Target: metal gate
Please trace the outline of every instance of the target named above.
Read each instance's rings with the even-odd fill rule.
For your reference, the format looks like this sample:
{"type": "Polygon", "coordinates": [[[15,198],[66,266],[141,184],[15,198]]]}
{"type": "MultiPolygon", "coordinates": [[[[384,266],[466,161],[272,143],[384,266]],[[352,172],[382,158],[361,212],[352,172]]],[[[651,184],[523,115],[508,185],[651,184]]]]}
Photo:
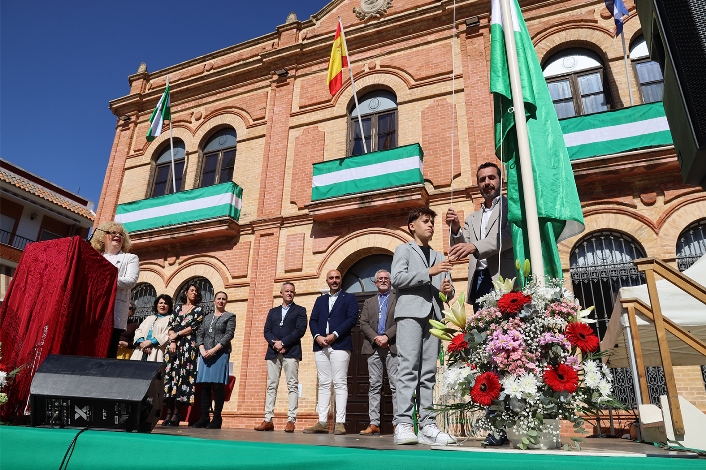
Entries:
{"type": "Polygon", "coordinates": [[[154,302],[157,295],[156,290],[150,283],[140,283],[133,288],[131,294],[131,300],[136,306],[136,311],[130,318],[130,322],[142,322],[145,318],[153,313],[154,302]]]}
{"type": "MultiPolygon", "coordinates": [[[[620,288],[645,284],[644,275],[639,272],[633,264],[633,260],[645,257],[644,250],[637,241],[622,233],[609,231],[602,231],[593,233],[578,243],[572,251],[570,257],[570,271],[574,293],[584,308],[595,306],[591,316],[598,322],[592,325],[601,341],[604,335],[620,288]]],[[[628,368],[617,368],[612,370],[614,377],[614,394],[619,401],[629,407],[636,407],[636,402],[632,374],[628,368]]],[[[651,402],[658,404],[660,395],[667,393],[662,367],[647,367],[646,371],[651,402]]]]}
{"type": "Polygon", "coordinates": [[[175,310],[179,306],[183,305],[181,298],[184,291],[189,284],[194,283],[200,289],[202,296],[202,300],[199,305],[202,307],[204,317],[210,313],[214,312],[214,300],[215,294],[213,286],[207,278],[203,277],[195,277],[189,279],[183,283],[177,291],[174,300],[174,306],[175,310]]]}

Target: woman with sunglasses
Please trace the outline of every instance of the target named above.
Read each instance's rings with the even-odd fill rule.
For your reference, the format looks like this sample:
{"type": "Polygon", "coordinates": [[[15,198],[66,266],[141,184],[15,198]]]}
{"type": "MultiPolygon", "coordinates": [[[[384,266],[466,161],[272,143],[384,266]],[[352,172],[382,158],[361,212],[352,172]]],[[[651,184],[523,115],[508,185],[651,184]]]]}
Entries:
{"type": "Polygon", "coordinates": [[[121,334],[127,327],[131,290],[137,282],[139,274],[139,260],[136,255],[129,253],[131,246],[131,240],[123,226],[119,223],[112,221],[101,224],[96,230],[90,244],[118,269],[117,288],[114,307],[114,327],[108,349],[107,358],[116,358],[121,334]]]}
{"type": "Polygon", "coordinates": [[[171,317],[168,332],[170,343],[165,353],[165,361],[166,365],[164,385],[167,414],[162,426],[179,426],[180,418],[180,408],[184,405],[194,405],[194,387],[196,376],[196,367],[198,351],[196,344],[196,333],[201,325],[203,318],[203,309],[199,305],[203,299],[199,286],[191,281],[184,289],[180,297],[181,305],[177,307],[171,317]]]}
{"type": "Polygon", "coordinates": [[[198,371],[196,383],[201,384],[200,419],[192,426],[199,428],[220,429],[222,424],[221,413],[224,405],[225,387],[229,378],[229,360],[236,322],[235,314],[226,311],[227,296],[225,292],[220,291],[215,294],[215,311],[205,316],[202,326],[198,331],[196,342],[199,348],[198,371]],[[209,412],[212,394],[214,399],[213,414],[213,419],[209,420],[209,412]]]}
{"type": "Polygon", "coordinates": [[[173,312],[173,302],[171,296],[164,294],[157,296],[154,302],[153,307],[154,314],[148,316],[143,320],[135,331],[134,350],[130,359],[138,361],[163,362],[165,355],[165,351],[169,343],[169,328],[171,316],[173,312]]]}
{"type": "Polygon", "coordinates": [[[119,337],[117,356],[118,359],[130,359],[134,350],[134,346],[135,332],[139,325],[139,321],[134,319],[133,316],[136,310],[135,302],[130,302],[128,312],[129,310],[129,316],[126,328],[119,337]]]}

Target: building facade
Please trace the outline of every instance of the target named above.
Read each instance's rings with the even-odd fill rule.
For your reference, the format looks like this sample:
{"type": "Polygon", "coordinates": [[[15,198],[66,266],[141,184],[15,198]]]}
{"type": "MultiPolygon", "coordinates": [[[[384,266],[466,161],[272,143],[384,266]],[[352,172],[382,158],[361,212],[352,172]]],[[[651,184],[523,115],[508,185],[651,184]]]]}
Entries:
{"type": "MultiPolygon", "coordinates": [[[[450,205],[466,216],[478,208],[482,200],[475,184],[476,167],[494,159],[492,98],[489,92],[489,1],[465,0],[452,0],[333,0],[309,19],[300,22],[293,13],[273,33],[152,73],[143,65],[129,78],[130,93],[109,103],[117,118],[115,136],[96,218],[101,224],[137,202],[170,208],[176,197],[198,199],[205,189],[233,182],[242,190],[237,214],[190,220],[185,212],[173,224],[131,230],[134,251],[140,258],[140,281],[132,295],[145,315],[156,293],[177,294],[187,281],[195,279],[203,285],[207,305],[214,291],[225,290],[229,297],[227,309],[238,316],[231,360],[236,383],[224,416],[227,426],[250,427],[262,420],[266,385],[265,346],[262,331],[268,309],[281,302],[278,295],[282,281],[296,283],[296,302],[310,310],[316,297],[326,289],[325,273],[336,268],[344,275],[344,288],[364,298],[376,268],[389,265],[395,247],[411,239],[404,226],[410,208],[428,204],[438,213],[433,248],[446,252],[449,234],[442,215],[450,205]],[[418,144],[424,154],[419,181],[360,183],[359,190],[323,192],[318,178],[338,159],[341,167],[360,167],[371,164],[361,152],[363,134],[369,151],[379,152],[418,144]],[[346,72],[342,89],[333,97],[325,84],[328,60],[339,15],[344,25],[363,123],[356,121],[357,109],[346,72]],[[168,132],[147,143],[148,121],[169,75],[176,165],[171,169],[168,132]]],[[[617,287],[640,282],[629,261],[646,255],[686,265],[705,251],[706,198],[702,189],[683,185],[671,139],[656,129],[650,140],[635,131],[609,150],[574,149],[573,164],[587,231],[559,245],[567,281],[587,306],[595,303],[600,326],[606,324],[617,287]]],[[[620,39],[613,39],[614,24],[602,1],[575,0],[521,1],[522,9],[559,115],[568,123],[596,115],[619,119],[631,110],[642,110],[661,99],[661,76],[643,52],[639,19],[630,0],[624,38],[631,53],[627,73],[620,39]]],[[[316,372],[309,333],[303,340],[305,355],[299,370],[302,384],[299,419],[304,425],[316,420],[316,372]]],[[[352,428],[367,417],[364,362],[354,356],[351,364],[349,414],[352,428]]],[[[706,410],[706,397],[699,367],[679,369],[680,380],[694,390],[687,397],[706,410]]],[[[466,285],[467,267],[458,262],[451,273],[458,291],[466,285]]],[[[286,394],[279,394],[275,421],[286,419],[286,394]]]]}
{"type": "Polygon", "coordinates": [[[76,235],[86,238],[94,221],[93,202],[66,190],[7,161],[0,159],[0,300],[4,298],[5,294],[24,249],[29,243],[76,235]]]}

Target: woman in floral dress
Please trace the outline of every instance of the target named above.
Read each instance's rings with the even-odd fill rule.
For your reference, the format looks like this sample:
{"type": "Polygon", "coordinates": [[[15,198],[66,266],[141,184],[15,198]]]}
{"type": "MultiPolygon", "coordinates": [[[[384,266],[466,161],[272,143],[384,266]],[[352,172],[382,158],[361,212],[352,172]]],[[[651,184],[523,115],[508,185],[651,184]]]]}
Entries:
{"type": "Polygon", "coordinates": [[[167,415],[162,426],[178,426],[180,421],[180,407],[185,404],[191,406],[194,402],[194,387],[197,370],[198,349],[196,345],[196,333],[203,320],[203,310],[199,305],[202,299],[201,291],[197,285],[190,283],[184,291],[180,299],[183,305],[177,307],[171,317],[168,331],[170,343],[164,357],[166,366],[164,383],[167,408],[167,415]]]}

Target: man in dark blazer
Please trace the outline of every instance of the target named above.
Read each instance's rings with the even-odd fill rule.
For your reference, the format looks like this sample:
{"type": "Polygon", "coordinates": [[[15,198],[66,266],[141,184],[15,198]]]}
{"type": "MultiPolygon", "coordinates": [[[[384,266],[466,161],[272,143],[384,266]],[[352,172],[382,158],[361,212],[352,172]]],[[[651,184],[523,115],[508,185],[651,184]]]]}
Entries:
{"type": "Polygon", "coordinates": [[[298,374],[299,362],[302,358],[301,339],[306,331],[307,314],[305,308],[294,303],[295,287],[292,282],[284,282],[280,291],[283,301],[282,305],[271,309],[268,313],[264,328],[264,336],[268,343],[268,347],[265,358],[267,362],[267,386],[264,421],[254,429],[260,431],[274,431],[274,426],[272,421],[281,371],[284,369],[287,382],[288,396],[288,420],[284,428],[285,432],[294,432],[298,405],[298,374]]]}
{"type": "Polygon", "coordinates": [[[329,294],[320,296],[315,302],[309,323],[310,331],[314,339],[313,347],[318,377],[318,396],[317,411],[320,419],[314,426],[305,429],[303,433],[328,433],[327,424],[332,381],[335,389],[336,419],[334,434],[345,434],[345,422],[348,391],[347,386],[347,375],[352,347],[351,330],[358,320],[358,307],[355,295],[341,291],[341,273],[335,269],[327,273],[326,281],[330,289],[329,294]]]}
{"type": "MultiPolygon", "coordinates": [[[[386,366],[392,396],[393,416],[396,412],[396,379],[398,363],[396,341],[396,326],[394,315],[396,300],[395,294],[390,291],[390,273],[382,268],[375,273],[375,284],[378,290],[378,294],[368,299],[364,303],[360,319],[360,326],[365,338],[362,347],[362,354],[367,355],[369,378],[369,410],[370,424],[366,429],[360,432],[361,435],[373,435],[380,434],[380,406],[383,381],[383,366],[386,366]]],[[[397,422],[393,418],[393,426],[397,422]]]]}

